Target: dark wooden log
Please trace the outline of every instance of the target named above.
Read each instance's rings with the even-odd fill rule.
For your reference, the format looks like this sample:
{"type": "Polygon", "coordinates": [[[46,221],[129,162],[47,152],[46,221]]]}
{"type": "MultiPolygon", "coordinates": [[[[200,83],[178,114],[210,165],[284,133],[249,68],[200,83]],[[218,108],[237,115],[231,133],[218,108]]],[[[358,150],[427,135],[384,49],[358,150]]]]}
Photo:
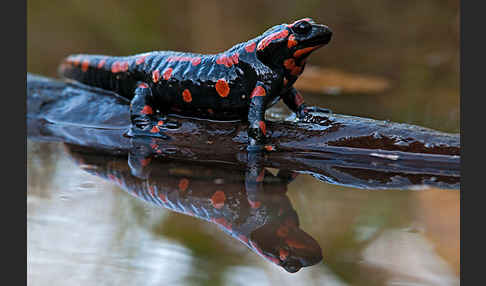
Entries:
{"type": "MultiPolygon", "coordinates": [[[[277,151],[266,153],[265,167],[283,168],[304,173],[309,173],[322,180],[363,188],[405,188],[419,184],[433,185],[446,188],[458,188],[460,179],[460,142],[458,134],[449,134],[411,125],[335,114],[331,117],[316,117],[316,123],[308,123],[289,121],[270,121],[267,125],[269,144],[275,146],[277,151]],[[402,173],[404,180],[393,180],[402,173]],[[344,180],[343,173],[354,175],[344,180]]],[[[133,140],[124,136],[129,126],[128,100],[113,93],[75,83],[63,82],[28,74],[27,87],[27,107],[28,135],[31,139],[63,142],[100,149],[113,153],[126,154],[134,145],[133,140]]],[[[178,128],[164,130],[169,139],[144,136],[136,139],[138,145],[160,146],[153,155],[189,160],[208,161],[214,160],[244,164],[246,160],[247,124],[239,121],[226,122],[202,120],[171,116],[171,120],[177,124],[178,128]]]]}

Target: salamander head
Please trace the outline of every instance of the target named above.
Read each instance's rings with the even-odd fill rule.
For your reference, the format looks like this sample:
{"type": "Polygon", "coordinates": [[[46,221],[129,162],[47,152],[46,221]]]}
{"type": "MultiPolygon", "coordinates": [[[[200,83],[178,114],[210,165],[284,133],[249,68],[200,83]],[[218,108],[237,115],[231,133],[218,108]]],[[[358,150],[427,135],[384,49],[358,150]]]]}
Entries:
{"type": "Polygon", "coordinates": [[[321,24],[316,24],[311,18],[306,18],[298,20],[291,24],[284,24],[272,27],[263,34],[257,46],[257,57],[266,65],[272,67],[284,67],[288,75],[296,77],[302,73],[305,64],[305,60],[311,52],[329,43],[332,36],[332,32],[329,27],[321,24]]]}

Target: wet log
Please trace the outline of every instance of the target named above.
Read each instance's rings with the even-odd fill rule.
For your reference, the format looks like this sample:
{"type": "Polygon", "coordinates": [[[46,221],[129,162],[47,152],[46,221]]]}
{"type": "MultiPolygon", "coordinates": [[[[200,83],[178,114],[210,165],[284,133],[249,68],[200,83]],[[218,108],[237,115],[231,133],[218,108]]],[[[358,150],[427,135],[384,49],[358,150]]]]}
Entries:
{"type": "MultiPolygon", "coordinates": [[[[448,188],[458,188],[460,179],[460,142],[458,134],[450,134],[412,125],[335,114],[329,118],[317,116],[315,124],[286,120],[270,121],[267,125],[269,144],[275,146],[277,151],[267,153],[265,163],[266,167],[283,168],[313,175],[322,180],[334,182],[343,169],[354,171],[353,179],[347,184],[341,177],[338,183],[365,188],[391,188],[424,184],[448,188]],[[394,182],[392,178],[398,174],[416,176],[406,182],[394,182]],[[375,183],[366,183],[372,172],[380,172],[374,177],[387,176],[375,183]]],[[[125,154],[133,147],[134,141],[124,135],[129,126],[129,101],[113,93],[72,82],[64,82],[28,74],[27,87],[27,107],[28,135],[31,139],[62,142],[102,149],[113,154],[125,154]]],[[[155,155],[202,161],[220,161],[244,164],[246,159],[247,129],[246,123],[238,121],[227,122],[202,120],[170,116],[180,127],[164,130],[169,139],[154,138],[149,135],[136,139],[149,146],[164,146],[154,151],[155,155]]]]}

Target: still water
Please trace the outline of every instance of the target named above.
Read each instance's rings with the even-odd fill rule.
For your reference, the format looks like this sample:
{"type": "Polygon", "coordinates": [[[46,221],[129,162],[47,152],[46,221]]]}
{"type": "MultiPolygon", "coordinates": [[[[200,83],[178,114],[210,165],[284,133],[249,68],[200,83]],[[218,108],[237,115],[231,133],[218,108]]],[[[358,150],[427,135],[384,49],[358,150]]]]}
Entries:
{"type": "MultiPolygon", "coordinates": [[[[265,197],[244,199],[244,172],[227,166],[206,166],[176,161],[159,162],[156,172],[144,180],[131,177],[126,157],[80,151],[62,143],[47,143],[28,140],[27,168],[28,180],[27,198],[28,214],[28,285],[268,285],[277,283],[289,285],[459,285],[459,191],[433,188],[425,190],[366,190],[323,183],[310,175],[300,174],[285,183],[267,183],[265,197]],[[257,248],[269,255],[278,237],[270,233],[290,218],[298,227],[291,231],[296,241],[312,247],[300,253],[290,248],[290,252],[313,265],[301,269],[296,273],[290,273],[258,253],[257,248]],[[259,235],[251,232],[263,224],[259,220],[271,221],[270,232],[261,227],[259,235]],[[214,194],[218,189],[226,195],[223,201],[214,194]],[[254,211],[252,200],[259,202],[260,213],[254,211]],[[257,244],[255,249],[245,242],[245,236],[257,244]],[[179,197],[171,200],[175,189],[179,197]],[[211,208],[217,213],[207,213],[211,208]]],[[[278,170],[269,169],[266,178],[278,178],[278,170]]],[[[278,251],[276,257],[289,255],[278,251]]]]}

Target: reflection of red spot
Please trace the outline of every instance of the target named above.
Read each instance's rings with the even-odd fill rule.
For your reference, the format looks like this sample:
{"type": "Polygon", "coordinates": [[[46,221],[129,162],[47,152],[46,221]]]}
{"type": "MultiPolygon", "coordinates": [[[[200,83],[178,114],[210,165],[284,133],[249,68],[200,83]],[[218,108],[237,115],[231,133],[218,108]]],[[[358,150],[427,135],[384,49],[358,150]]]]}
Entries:
{"type": "Polygon", "coordinates": [[[283,64],[286,69],[288,70],[292,70],[295,66],[295,60],[293,58],[289,58],[285,60],[284,60],[283,64]]]}
{"type": "Polygon", "coordinates": [[[144,55],[139,57],[136,59],[136,64],[138,65],[144,63],[147,56],[148,55],[144,55]]]}
{"type": "Polygon", "coordinates": [[[153,114],[153,108],[152,110],[151,106],[147,105],[145,105],[141,112],[142,114],[149,115],[153,114]]]}
{"type": "Polygon", "coordinates": [[[191,60],[193,66],[196,66],[201,63],[201,58],[199,57],[197,57],[191,60]]]}
{"type": "Polygon", "coordinates": [[[282,237],[287,237],[289,232],[289,230],[287,226],[282,226],[278,228],[276,233],[277,235],[278,236],[284,238],[282,237]]]}
{"type": "Polygon", "coordinates": [[[154,148],[154,150],[160,147],[158,146],[160,145],[153,143],[155,144],[152,144],[150,145],[153,150],[154,148]]]}
{"type": "Polygon", "coordinates": [[[178,186],[179,190],[183,192],[186,191],[189,185],[189,180],[185,178],[184,178],[179,181],[179,185],[178,186]]]}
{"type": "Polygon", "coordinates": [[[171,76],[173,70],[172,68],[168,68],[164,71],[163,76],[164,80],[169,80],[171,76]]]}
{"type": "Polygon", "coordinates": [[[81,68],[83,72],[86,72],[88,70],[89,66],[89,60],[84,60],[82,63],[81,68]]]}
{"type": "Polygon", "coordinates": [[[216,82],[215,87],[215,88],[218,94],[222,97],[227,97],[230,91],[230,89],[228,84],[224,79],[220,79],[216,82]]]}
{"type": "Polygon", "coordinates": [[[302,55],[312,51],[320,46],[312,46],[314,47],[309,47],[301,49],[298,50],[294,52],[294,57],[298,57],[302,56],[302,55]]]}
{"type": "Polygon", "coordinates": [[[262,50],[266,48],[271,42],[278,39],[285,38],[289,33],[287,29],[284,29],[283,31],[277,32],[274,33],[269,35],[259,42],[258,46],[257,47],[258,50],[262,50]]]}
{"type": "Polygon", "coordinates": [[[167,203],[167,201],[166,197],[163,193],[159,193],[158,195],[162,202],[167,203]]]}
{"type": "Polygon", "coordinates": [[[157,83],[159,81],[160,77],[160,72],[157,70],[156,70],[152,72],[152,79],[154,83],[157,83]]]}
{"type": "Polygon", "coordinates": [[[282,249],[279,250],[279,256],[280,260],[285,261],[287,258],[289,254],[288,250],[282,248],[282,249]]]}
{"type": "Polygon", "coordinates": [[[250,98],[252,98],[256,96],[265,96],[266,94],[265,90],[262,86],[259,86],[255,87],[250,96],[250,98]]]}
{"type": "Polygon", "coordinates": [[[268,151],[275,151],[276,150],[274,146],[270,145],[265,145],[265,147],[264,148],[268,151]]]}
{"type": "Polygon", "coordinates": [[[157,125],[160,126],[162,126],[164,123],[165,122],[161,120],[159,121],[158,121],[157,125]]]}
{"type": "Polygon", "coordinates": [[[238,236],[240,240],[246,243],[248,243],[248,238],[245,236],[241,234],[238,236]]]}
{"type": "Polygon", "coordinates": [[[285,240],[286,244],[291,247],[294,248],[300,249],[305,248],[306,248],[306,245],[298,241],[296,241],[292,239],[289,239],[285,240]]]}
{"type": "Polygon", "coordinates": [[[248,200],[248,201],[250,205],[253,209],[259,208],[261,206],[261,202],[257,201],[254,202],[250,200],[248,200]]]}
{"type": "Polygon", "coordinates": [[[296,93],[294,99],[294,103],[295,101],[296,106],[299,106],[303,104],[304,102],[304,100],[300,93],[296,93]]]}
{"type": "Polygon", "coordinates": [[[190,103],[192,100],[192,96],[189,90],[187,89],[185,89],[182,94],[183,100],[188,103],[190,103]]]}
{"type": "Polygon", "coordinates": [[[211,202],[214,208],[220,209],[221,208],[224,206],[225,198],[226,200],[224,192],[220,190],[219,190],[215,192],[211,198],[211,202]]]}
{"type": "Polygon", "coordinates": [[[249,53],[253,52],[255,50],[256,44],[255,42],[251,42],[251,43],[246,46],[245,45],[245,50],[249,53]]]}
{"type": "Polygon", "coordinates": [[[141,165],[144,167],[148,165],[151,161],[151,160],[150,158],[147,158],[140,160],[141,165]]]}
{"type": "Polygon", "coordinates": [[[289,36],[289,38],[287,44],[288,48],[291,48],[297,45],[299,43],[295,40],[295,36],[293,35],[289,36]]]}
{"type": "Polygon", "coordinates": [[[225,218],[215,218],[217,219],[212,219],[213,222],[218,224],[222,226],[228,230],[231,231],[232,229],[232,225],[228,222],[227,222],[225,218]]]}
{"type": "Polygon", "coordinates": [[[149,131],[152,133],[158,133],[160,130],[158,126],[153,126],[151,130],[149,131]]]}
{"type": "Polygon", "coordinates": [[[261,130],[264,135],[266,134],[266,126],[264,121],[259,121],[259,126],[261,130]]]}
{"type": "Polygon", "coordinates": [[[148,88],[148,85],[145,83],[141,83],[137,86],[140,88],[148,88]]]}
{"type": "Polygon", "coordinates": [[[212,115],[214,114],[214,111],[212,109],[208,109],[207,112],[212,115]]]}
{"type": "Polygon", "coordinates": [[[154,187],[151,185],[148,186],[149,193],[150,193],[153,198],[155,194],[154,187]]]}

